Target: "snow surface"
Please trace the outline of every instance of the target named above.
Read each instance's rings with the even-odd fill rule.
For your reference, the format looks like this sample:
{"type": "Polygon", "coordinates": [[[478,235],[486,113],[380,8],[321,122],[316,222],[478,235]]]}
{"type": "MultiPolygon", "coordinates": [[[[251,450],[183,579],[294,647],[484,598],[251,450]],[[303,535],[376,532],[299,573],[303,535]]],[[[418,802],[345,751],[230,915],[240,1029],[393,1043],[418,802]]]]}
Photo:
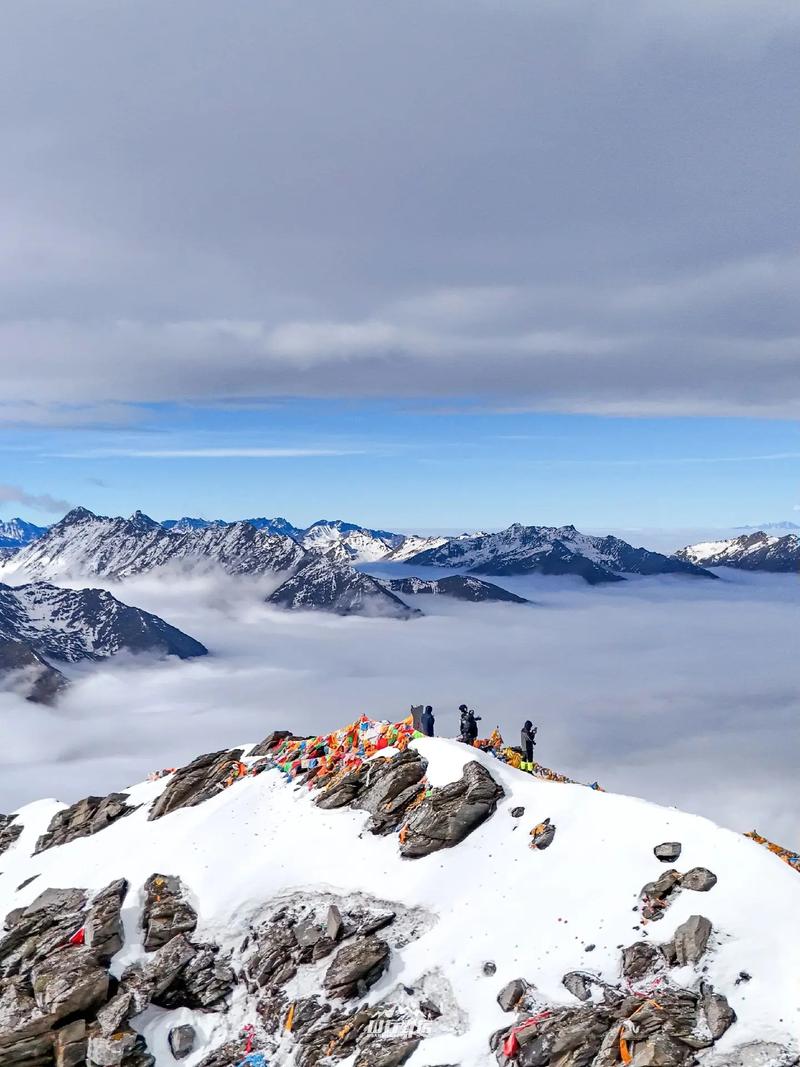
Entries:
{"type": "MultiPolygon", "coordinates": [[[[368,994],[373,1003],[401,982],[412,986],[423,980],[449,984],[464,1016],[463,1032],[428,1037],[409,1062],[411,1067],[433,1063],[488,1064],[488,1036],[509,1019],[496,1004],[496,994],[508,980],[522,976],[535,983],[545,998],[575,1004],[560,981],[572,969],[589,969],[614,982],[619,978],[620,947],[646,937],[665,942],[690,914],[705,914],[715,927],[703,977],[727,995],[739,1019],[713,1051],[724,1052],[755,1038],[790,1043],[800,1035],[800,981],[796,957],[800,938],[800,878],[793,870],[756,844],[707,820],[628,797],[534,779],[454,741],[424,739],[413,743],[428,762],[428,778],[436,786],[458,778],[467,759],[482,761],[507,792],[493,817],[456,848],[414,861],[400,859],[395,836],[377,837],[363,831],[368,814],[348,809],[327,812],[316,807],[306,788],[289,785],[276,770],[243,779],[202,804],[147,822],[147,807],[169,780],[133,786],[130,801],[144,806],[100,833],[30,857],[36,840],[61,805],[48,799],[19,810],[24,832],[1,859],[0,914],[28,904],[47,886],[100,888],[122,875],[131,882],[125,908],[126,944],[111,966],[117,974],[143,953],[137,924],[144,881],[155,871],[181,876],[200,915],[196,937],[234,948],[273,898],[289,892],[320,889],[343,897],[362,892],[428,911],[436,920],[420,938],[393,955],[392,968],[368,994]],[[683,843],[678,869],[708,866],[720,879],[710,893],[681,892],[661,922],[639,929],[635,906],[641,886],[667,869],[653,857],[653,846],[669,839],[683,843]],[[558,828],[553,845],[544,852],[529,849],[529,829],[548,815],[558,828]],[[487,978],[481,969],[487,960],[496,962],[497,974],[487,978]],[[753,975],[750,983],[733,984],[742,969],[753,975]],[[511,818],[510,808],[524,805],[524,818],[511,818]],[[15,887],[35,873],[41,875],[20,891],[15,887]]],[[[247,1022],[237,998],[227,1016],[151,1009],[133,1023],[144,1032],[159,1067],[171,1064],[165,1038],[170,1026],[191,1020],[209,1042],[183,1062],[190,1067],[247,1022]]],[[[672,974],[687,985],[701,977],[687,968],[672,974]]],[[[281,1049],[271,1062],[287,1062],[281,1049]]]]}

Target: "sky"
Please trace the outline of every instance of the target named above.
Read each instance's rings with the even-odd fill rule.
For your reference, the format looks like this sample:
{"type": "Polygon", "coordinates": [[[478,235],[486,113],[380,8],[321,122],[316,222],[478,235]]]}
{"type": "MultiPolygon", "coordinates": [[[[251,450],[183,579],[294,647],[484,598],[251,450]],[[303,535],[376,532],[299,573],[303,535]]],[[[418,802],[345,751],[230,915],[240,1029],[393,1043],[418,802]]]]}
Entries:
{"type": "Polygon", "coordinates": [[[800,480],[797,197],[800,121],[796,76],[800,10],[794,1],[611,0],[413,0],[393,5],[361,0],[219,4],[213,0],[123,3],[8,0],[0,48],[4,85],[0,116],[4,163],[0,177],[0,514],[47,522],[78,502],[102,513],[238,517],[283,514],[300,525],[324,516],[407,530],[499,527],[511,522],[574,523],[585,528],[720,527],[798,518],[800,480]]]}

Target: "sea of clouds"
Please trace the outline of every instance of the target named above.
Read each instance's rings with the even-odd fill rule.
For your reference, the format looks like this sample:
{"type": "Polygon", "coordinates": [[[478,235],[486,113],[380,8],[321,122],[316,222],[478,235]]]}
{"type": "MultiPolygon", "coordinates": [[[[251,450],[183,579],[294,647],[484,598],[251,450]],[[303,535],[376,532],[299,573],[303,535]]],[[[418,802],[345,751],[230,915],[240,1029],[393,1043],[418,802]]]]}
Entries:
{"type": "Polygon", "coordinates": [[[406,622],[284,612],[265,606],[261,584],[214,575],[198,577],[152,575],[110,587],[120,599],[152,611],[206,643],[211,655],[191,662],[118,657],[101,665],[72,671],[73,683],[55,707],[36,706],[11,693],[0,694],[0,812],[44,795],[68,801],[125,787],[158,768],[181,764],[200,752],[259,739],[278,726],[309,733],[334,729],[362,714],[397,720],[416,702],[435,705],[438,733],[456,734],[458,705],[466,701],[481,714],[484,734],[498,724],[510,743],[517,743],[520,723],[529,716],[539,727],[538,760],[580,780],[700,813],[740,831],[756,828],[787,845],[800,846],[796,778],[800,755],[800,680],[797,669],[798,577],[730,574],[719,582],[656,577],[595,589],[569,579],[508,579],[504,584],[532,598],[532,605],[474,605],[428,597],[415,598],[426,616],[406,622]]]}

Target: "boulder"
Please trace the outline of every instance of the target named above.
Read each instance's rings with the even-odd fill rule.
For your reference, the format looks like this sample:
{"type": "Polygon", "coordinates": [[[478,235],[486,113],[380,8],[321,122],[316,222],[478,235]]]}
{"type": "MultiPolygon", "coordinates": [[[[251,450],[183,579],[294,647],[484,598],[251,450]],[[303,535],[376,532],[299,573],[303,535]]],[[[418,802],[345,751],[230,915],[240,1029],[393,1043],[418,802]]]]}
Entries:
{"type": "Polygon", "coordinates": [[[517,819],[522,817],[525,813],[525,806],[516,806],[510,810],[511,817],[517,819]]]}
{"type": "Polygon", "coordinates": [[[98,1030],[89,1034],[87,1053],[88,1063],[93,1067],[117,1067],[125,1062],[127,1064],[129,1056],[137,1046],[139,1035],[128,1029],[115,1032],[109,1036],[98,1030]]]}
{"type": "Polygon", "coordinates": [[[381,939],[373,936],[365,938],[360,938],[344,945],[338,950],[324,977],[324,988],[334,997],[345,999],[362,994],[378,981],[388,966],[390,953],[389,945],[381,939]]]}
{"type": "Polygon", "coordinates": [[[717,884],[717,876],[707,869],[700,867],[692,869],[684,874],[681,879],[681,888],[699,892],[707,892],[717,884]]]}
{"type": "Polygon", "coordinates": [[[307,920],[296,924],[293,928],[292,933],[297,943],[300,948],[313,948],[324,936],[322,929],[312,922],[307,920]]]}
{"type": "Polygon", "coordinates": [[[124,878],[111,883],[92,899],[84,927],[85,946],[93,948],[99,957],[108,961],[123,947],[124,933],[121,912],[122,905],[127,894],[128,884],[124,878]]]}
{"type": "Polygon", "coordinates": [[[503,1011],[508,1012],[514,1011],[517,1006],[524,996],[528,988],[528,984],[524,979],[518,978],[507,983],[501,990],[497,997],[497,1001],[503,1011]]]}
{"type": "Polygon", "coordinates": [[[154,820],[181,808],[194,806],[216,795],[240,760],[243,753],[241,748],[210,753],[200,756],[174,773],[163,792],[152,805],[148,819],[154,820]]]}
{"type": "Polygon", "coordinates": [[[268,755],[286,739],[298,739],[290,731],[282,730],[276,730],[271,732],[258,744],[248,753],[249,757],[259,757],[268,755]]]}
{"type": "Polygon", "coordinates": [[[53,1043],[53,1052],[55,1067],[82,1067],[85,1062],[87,1047],[86,1024],[82,1018],[64,1026],[55,1032],[53,1043]]]}
{"type": "Polygon", "coordinates": [[[622,959],[622,975],[630,981],[638,981],[657,970],[659,965],[663,966],[664,957],[656,945],[649,942],[640,941],[628,946],[623,950],[622,959]]]}
{"type": "Polygon", "coordinates": [[[406,809],[420,794],[427,764],[414,750],[408,749],[391,758],[377,759],[371,761],[355,802],[357,806],[370,812],[372,817],[368,825],[371,832],[381,834],[393,832],[402,824],[406,809]]]}
{"type": "Polygon", "coordinates": [[[591,999],[591,988],[593,983],[593,979],[582,972],[574,971],[564,975],[562,982],[566,989],[571,993],[579,1000],[584,1002],[591,999]]]}
{"type": "Polygon", "coordinates": [[[381,1041],[372,1042],[359,1053],[355,1061],[354,1067],[399,1067],[409,1059],[420,1043],[421,1038],[412,1038],[404,1040],[397,1040],[385,1042],[381,1041]]]}
{"type": "Polygon", "coordinates": [[[338,907],[333,903],[328,909],[326,919],[326,937],[333,942],[337,941],[342,933],[343,925],[342,915],[338,907]]]}
{"type": "Polygon", "coordinates": [[[676,961],[680,966],[697,963],[706,950],[713,926],[707,918],[694,914],[677,928],[671,944],[673,949],[676,961]]]}
{"type": "Polygon", "coordinates": [[[196,1033],[194,1027],[188,1024],[184,1024],[170,1029],[168,1036],[168,1041],[170,1049],[174,1058],[178,1060],[182,1059],[189,1055],[194,1049],[195,1039],[196,1033]]]}
{"type": "Polygon", "coordinates": [[[636,1042],[629,1067],[683,1067],[695,1061],[690,1049],[663,1033],[659,1033],[642,1042],[636,1042]]]}
{"type": "Polygon", "coordinates": [[[363,763],[340,778],[336,777],[329,784],[325,786],[315,800],[315,804],[322,809],[331,810],[350,805],[354,803],[365,783],[369,766],[363,763]]]}
{"type": "Polygon", "coordinates": [[[702,1005],[711,1037],[716,1042],[730,1027],[736,1020],[736,1014],[729,1004],[726,997],[710,990],[703,990],[702,1005]]]}
{"type": "Polygon", "coordinates": [[[182,1007],[204,1011],[221,1011],[225,1009],[227,1000],[236,982],[236,977],[226,959],[219,959],[219,947],[210,943],[193,944],[194,953],[166,990],[153,996],[152,1001],[156,1006],[169,1009],[182,1007]]]}
{"type": "Polygon", "coordinates": [[[35,855],[54,846],[62,845],[70,841],[97,833],[134,811],[136,806],[127,805],[128,793],[112,793],[104,797],[89,796],[56,813],[50,821],[46,833],[39,837],[34,851],[35,855]]]}
{"type": "Polygon", "coordinates": [[[664,863],[673,863],[677,861],[681,854],[682,846],[680,842],[666,842],[655,846],[653,850],[655,857],[664,863]]]}
{"type": "Polygon", "coordinates": [[[36,1003],[40,1010],[55,1021],[70,1015],[93,1010],[104,1004],[108,997],[109,977],[106,968],[99,965],[95,954],[92,950],[82,946],[75,946],[52,954],[35,965],[31,972],[31,982],[36,1003]]]}
{"type": "Polygon", "coordinates": [[[402,833],[401,855],[407,858],[417,858],[460,843],[494,813],[498,801],[504,794],[502,788],[479,762],[473,761],[465,766],[460,780],[433,790],[412,813],[402,833]]]}
{"type": "Polygon", "coordinates": [[[147,952],[153,951],[169,942],[176,934],[193,932],[197,924],[197,914],[186,899],[184,888],[180,878],[173,876],[155,873],[150,876],[145,884],[145,899],[142,916],[142,922],[145,933],[144,940],[144,947],[147,952]]]}

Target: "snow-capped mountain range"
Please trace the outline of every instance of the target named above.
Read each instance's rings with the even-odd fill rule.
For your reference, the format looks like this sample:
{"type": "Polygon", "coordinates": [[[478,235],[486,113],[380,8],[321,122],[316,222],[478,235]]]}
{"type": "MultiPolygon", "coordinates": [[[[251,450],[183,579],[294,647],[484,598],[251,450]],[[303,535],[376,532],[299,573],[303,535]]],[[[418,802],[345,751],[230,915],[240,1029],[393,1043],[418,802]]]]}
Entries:
{"type": "Polygon", "coordinates": [[[67,590],[40,581],[15,587],[0,584],[0,677],[4,685],[20,690],[35,700],[50,699],[66,682],[59,665],[87,660],[100,660],[122,651],[145,652],[176,656],[183,659],[207,654],[204,646],[157,616],[122,603],[107,591],[98,589],[67,590]]]}
{"type": "Polygon", "coordinates": [[[507,576],[534,573],[582,576],[589,584],[621,581],[625,573],[644,575],[669,574],[683,574],[711,578],[715,576],[690,562],[632,546],[618,538],[611,536],[600,537],[581,534],[574,526],[542,527],[514,524],[504,531],[450,538],[443,545],[417,553],[404,561],[410,566],[451,567],[477,574],[507,576]]]}
{"type": "Polygon", "coordinates": [[[398,729],[367,721],[307,744],[342,747],[348,770],[323,778],[319,760],[290,747],[281,756],[282,732],[258,744],[211,753],[105,797],[88,797],[71,806],[44,799],[0,819],[0,921],[0,1061],[5,1065],[116,1067],[290,1067],[390,1067],[453,1064],[469,1067],[795,1067],[800,1061],[796,952],[800,939],[800,875],[761,845],[702,818],[636,799],[526,774],[484,751],[445,739],[416,738],[402,751],[387,742],[398,729]]]}
{"type": "Polygon", "coordinates": [[[726,566],[749,571],[790,572],[800,569],[800,536],[794,534],[776,535],[760,531],[733,538],[715,541],[702,542],[687,546],[676,553],[676,558],[707,567],[726,566]]]}

